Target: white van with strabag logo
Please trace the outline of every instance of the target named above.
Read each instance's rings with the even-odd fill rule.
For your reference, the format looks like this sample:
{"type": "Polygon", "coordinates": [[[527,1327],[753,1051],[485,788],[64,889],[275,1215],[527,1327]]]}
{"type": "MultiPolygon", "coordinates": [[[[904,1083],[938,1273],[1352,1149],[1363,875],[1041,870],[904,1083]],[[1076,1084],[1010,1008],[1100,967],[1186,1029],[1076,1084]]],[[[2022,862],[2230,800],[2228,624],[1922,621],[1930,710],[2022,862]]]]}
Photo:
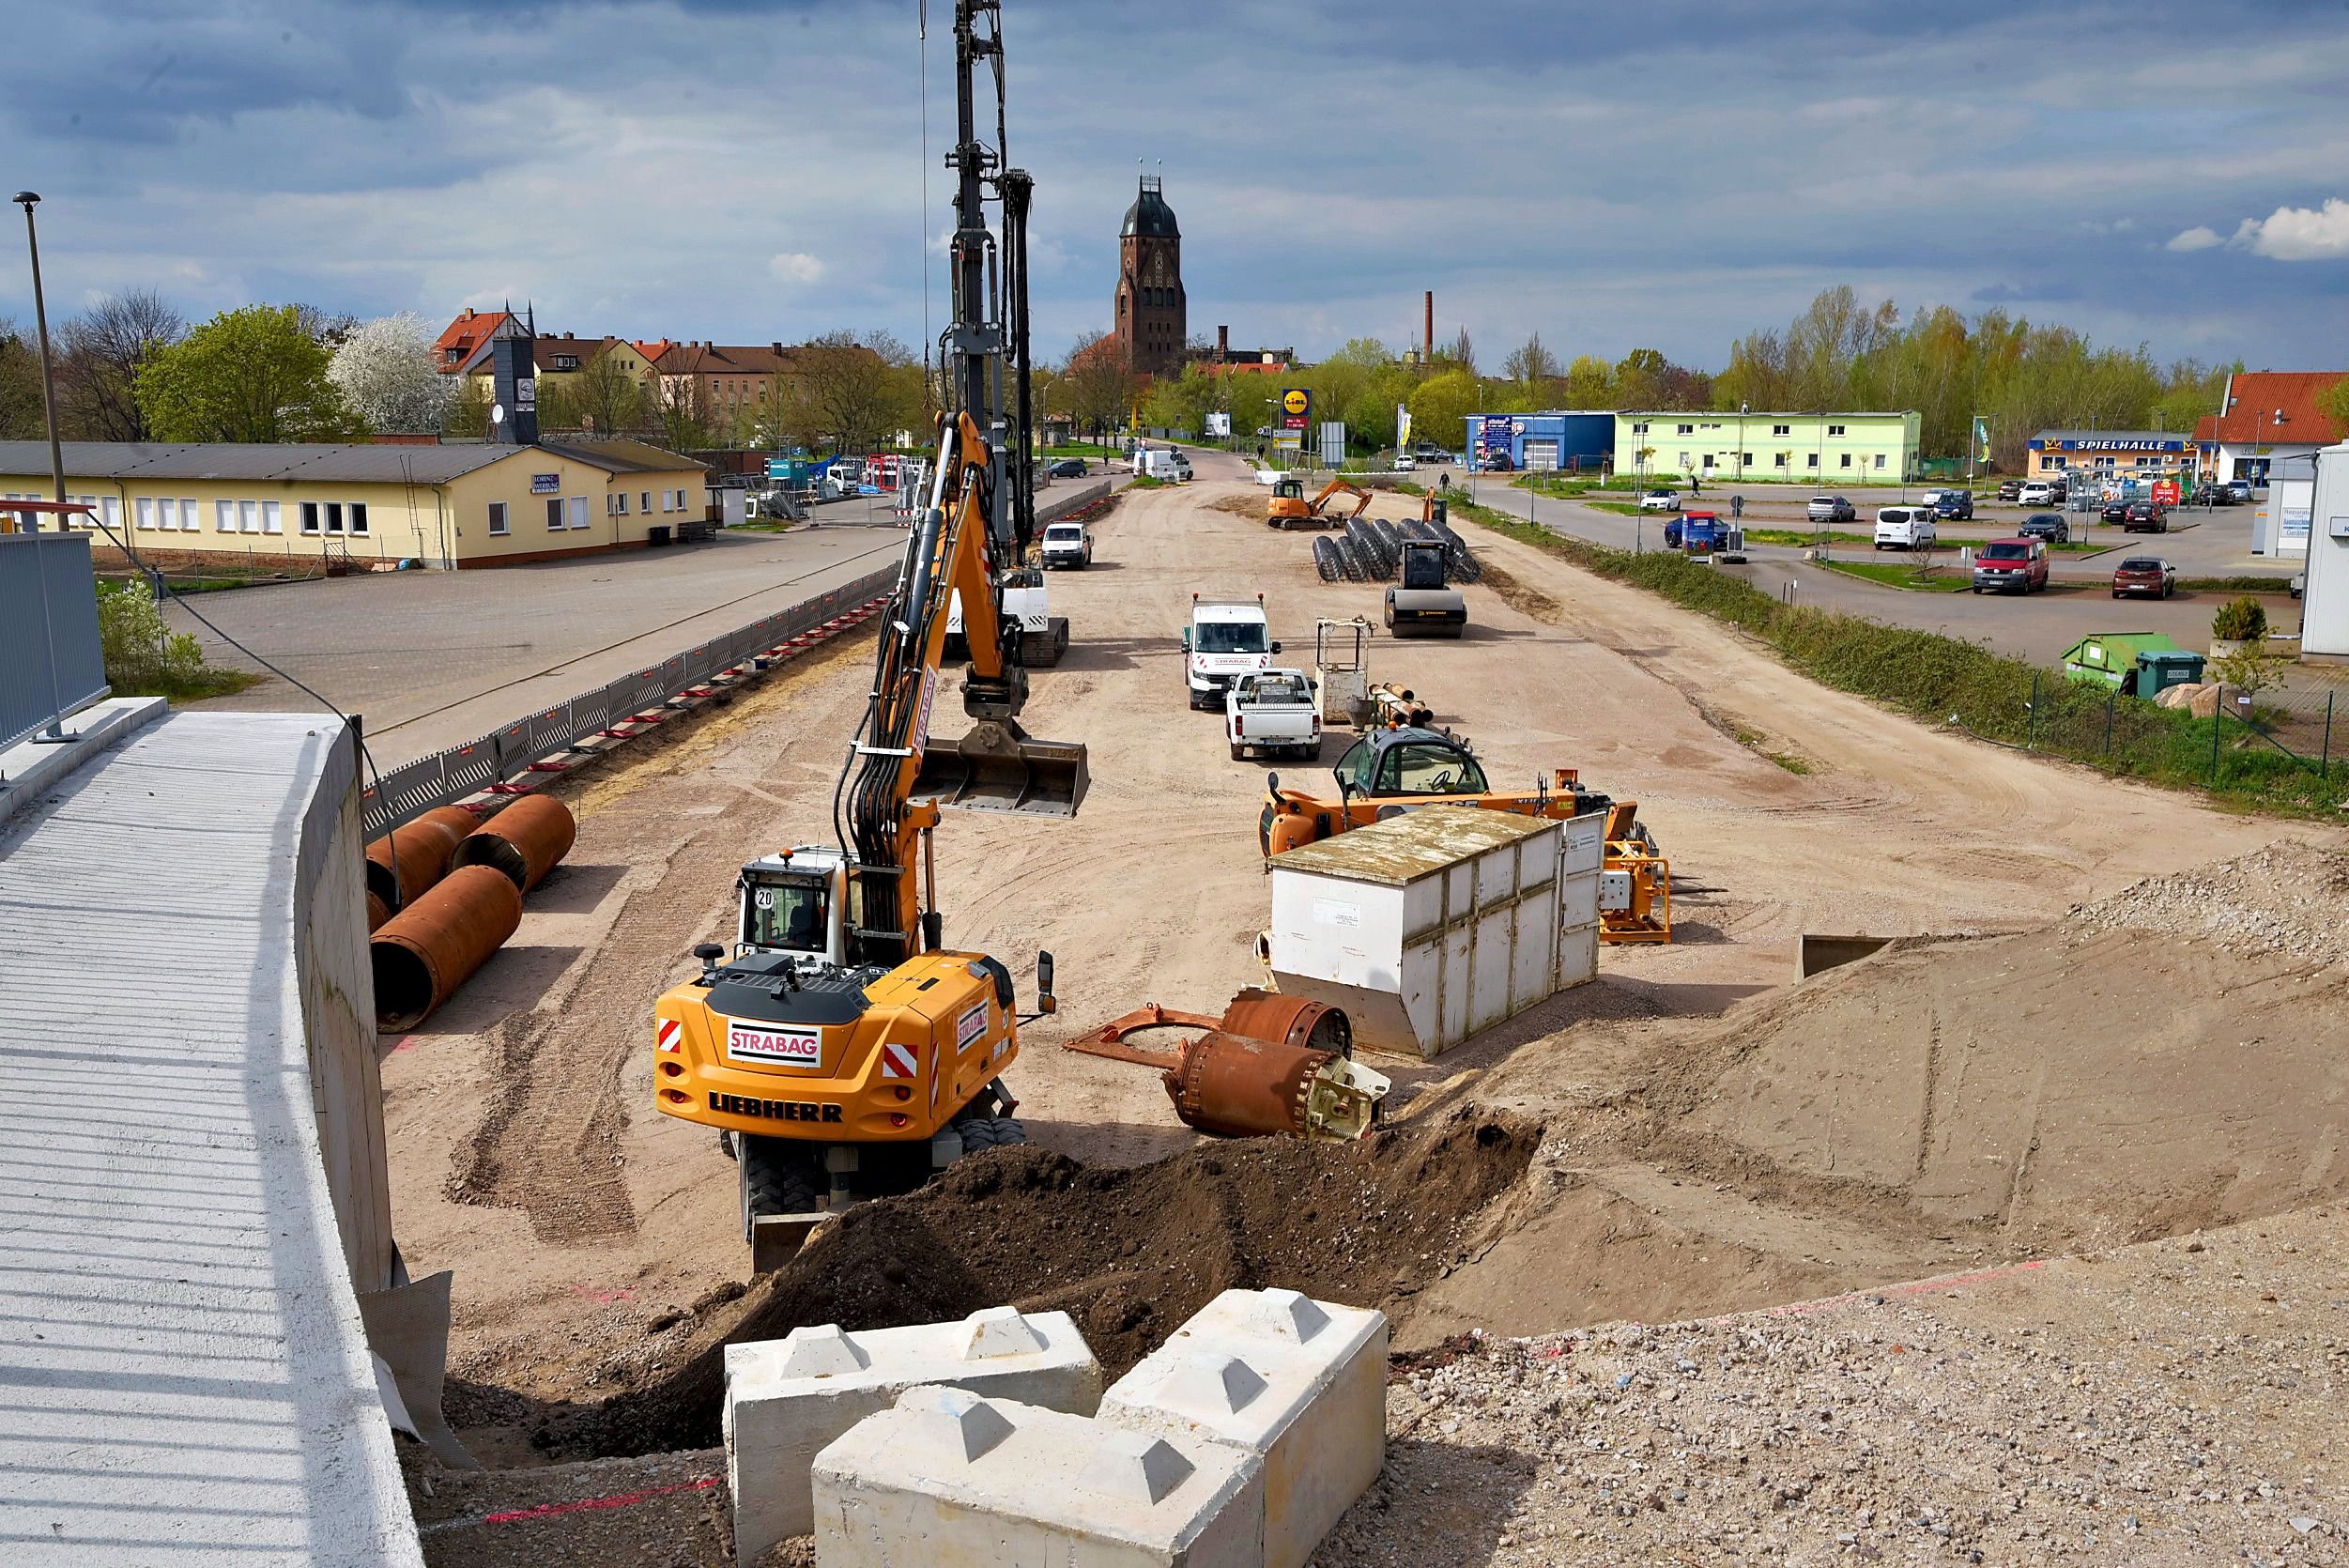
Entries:
{"type": "Polygon", "coordinates": [[[1282,650],[1279,642],[1270,639],[1262,593],[1250,600],[1213,600],[1193,594],[1190,622],[1181,634],[1189,701],[1193,710],[1221,707],[1223,692],[1242,675],[1268,669],[1271,657],[1282,650]]]}

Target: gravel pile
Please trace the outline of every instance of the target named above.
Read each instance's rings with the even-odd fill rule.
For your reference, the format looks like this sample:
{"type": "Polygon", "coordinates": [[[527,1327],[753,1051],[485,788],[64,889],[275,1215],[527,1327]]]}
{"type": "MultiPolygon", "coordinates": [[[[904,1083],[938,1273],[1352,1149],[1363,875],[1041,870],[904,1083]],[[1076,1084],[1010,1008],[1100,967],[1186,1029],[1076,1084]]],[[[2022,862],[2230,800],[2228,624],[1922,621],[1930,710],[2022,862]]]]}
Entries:
{"type": "Polygon", "coordinates": [[[2072,906],[2069,922],[2075,930],[2150,931],[2217,944],[2225,951],[2276,954],[2327,961],[2349,955],[2349,858],[2297,844],[2277,843],[2248,854],[2161,877],[2142,880],[2096,903],[2072,906]]]}
{"type": "Polygon", "coordinates": [[[1528,1341],[1468,1336],[1398,1370],[1390,1391],[1388,1470],[1323,1546],[1320,1564],[1907,1561],[2349,1564],[2349,1254],[2335,1213],[2313,1211],[2112,1254],[1666,1328],[1623,1324],[1528,1341]]]}

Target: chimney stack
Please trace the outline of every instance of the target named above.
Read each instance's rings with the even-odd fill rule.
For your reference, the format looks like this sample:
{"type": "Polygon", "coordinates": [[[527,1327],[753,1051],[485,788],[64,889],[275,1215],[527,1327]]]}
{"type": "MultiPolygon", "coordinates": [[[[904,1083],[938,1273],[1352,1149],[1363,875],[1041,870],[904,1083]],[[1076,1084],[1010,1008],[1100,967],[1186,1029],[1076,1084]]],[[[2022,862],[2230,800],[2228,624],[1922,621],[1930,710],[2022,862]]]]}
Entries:
{"type": "Polygon", "coordinates": [[[1229,362],[1229,325],[1219,325],[1218,331],[1218,362],[1229,362]]]}
{"type": "Polygon", "coordinates": [[[1423,339],[1422,363],[1433,363],[1433,289],[1424,292],[1423,339]]]}

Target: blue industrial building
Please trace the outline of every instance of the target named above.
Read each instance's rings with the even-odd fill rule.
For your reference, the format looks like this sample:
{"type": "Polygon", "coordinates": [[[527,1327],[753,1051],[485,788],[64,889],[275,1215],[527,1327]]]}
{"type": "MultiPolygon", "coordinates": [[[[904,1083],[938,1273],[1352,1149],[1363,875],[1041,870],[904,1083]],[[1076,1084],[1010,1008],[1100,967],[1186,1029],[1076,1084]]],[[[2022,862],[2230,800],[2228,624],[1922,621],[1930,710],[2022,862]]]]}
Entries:
{"type": "Polygon", "coordinates": [[[1532,413],[1467,415],[1468,461],[1480,470],[1498,467],[1501,458],[1512,470],[1595,472],[1606,464],[1613,453],[1616,419],[1612,411],[1545,411],[1532,413]]]}

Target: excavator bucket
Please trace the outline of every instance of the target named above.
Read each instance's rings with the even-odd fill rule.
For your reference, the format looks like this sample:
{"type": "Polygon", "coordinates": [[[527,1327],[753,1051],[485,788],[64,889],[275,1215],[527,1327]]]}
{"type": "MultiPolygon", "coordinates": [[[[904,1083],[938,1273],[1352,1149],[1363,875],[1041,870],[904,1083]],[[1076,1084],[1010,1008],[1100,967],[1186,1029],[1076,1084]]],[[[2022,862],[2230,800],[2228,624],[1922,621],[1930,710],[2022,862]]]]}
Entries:
{"type": "Polygon", "coordinates": [[[1074,816],[1089,784],[1088,755],[1084,745],[1032,738],[1013,720],[982,720],[957,742],[926,742],[913,794],[935,799],[940,807],[1020,812],[1064,817],[1074,816]]]}

